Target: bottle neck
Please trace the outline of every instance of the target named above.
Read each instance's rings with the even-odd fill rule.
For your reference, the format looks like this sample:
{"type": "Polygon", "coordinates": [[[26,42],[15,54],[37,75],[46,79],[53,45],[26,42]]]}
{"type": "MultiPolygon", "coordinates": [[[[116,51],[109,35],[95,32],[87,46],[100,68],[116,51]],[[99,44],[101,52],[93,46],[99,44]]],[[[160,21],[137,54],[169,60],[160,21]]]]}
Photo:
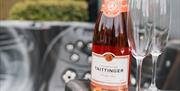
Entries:
{"type": "Polygon", "coordinates": [[[127,12],[127,4],[126,0],[104,0],[102,1],[101,10],[106,16],[110,17],[114,17],[118,15],[120,14],[118,13],[127,12]]]}

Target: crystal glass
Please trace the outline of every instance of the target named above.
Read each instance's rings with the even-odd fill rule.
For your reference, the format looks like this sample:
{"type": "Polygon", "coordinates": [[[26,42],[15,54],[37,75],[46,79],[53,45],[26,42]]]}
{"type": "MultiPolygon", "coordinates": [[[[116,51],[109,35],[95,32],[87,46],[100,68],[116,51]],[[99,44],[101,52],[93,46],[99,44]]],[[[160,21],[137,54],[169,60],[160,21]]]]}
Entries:
{"type": "Polygon", "coordinates": [[[137,79],[136,91],[141,91],[141,72],[142,62],[145,56],[149,54],[150,54],[151,45],[152,39],[152,22],[149,22],[150,19],[149,19],[151,15],[150,10],[150,3],[148,3],[152,0],[129,0],[128,5],[128,17],[127,15],[128,22],[127,26],[128,30],[127,34],[128,36],[128,40],[132,50],[132,55],[135,57],[137,64],[136,81],[137,79]]]}
{"type": "Polygon", "coordinates": [[[165,45],[166,47],[166,41],[167,43],[169,29],[170,23],[170,0],[152,0],[151,3],[152,8],[153,6],[152,10],[153,16],[152,14],[153,24],[153,29],[152,46],[151,52],[152,58],[152,77],[151,84],[148,90],[151,91],[156,91],[159,89],[156,86],[156,72],[157,62],[158,56],[163,52],[165,45]]]}

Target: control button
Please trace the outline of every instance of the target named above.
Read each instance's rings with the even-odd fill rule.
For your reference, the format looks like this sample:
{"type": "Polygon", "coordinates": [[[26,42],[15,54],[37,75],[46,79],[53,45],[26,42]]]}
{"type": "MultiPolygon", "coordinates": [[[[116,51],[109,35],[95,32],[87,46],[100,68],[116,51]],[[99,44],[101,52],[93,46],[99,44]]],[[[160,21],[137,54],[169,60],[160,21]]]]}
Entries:
{"type": "Polygon", "coordinates": [[[92,43],[90,42],[89,41],[83,49],[83,52],[87,54],[87,55],[91,55],[92,51],[92,43]]]}
{"type": "Polygon", "coordinates": [[[77,49],[78,48],[83,48],[84,46],[84,42],[80,40],[76,42],[77,49]]]}
{"type": "Polygon", "coordinates": [[[70,56],[70,58],[72,62],[76,62],[80,60],[80,56],[78,54],[74,53],[70,56]]]}
{"type": "Polygon", "coordinates": [[[74,45],[70,43],[66,45],[66,50],[72,52],[74,49],[74,45]]]}
{"type": "Polygon", "coordinates": [[[91,74],[90,73],[86,73],[83,77],[83,79],[88,80],[90,80],[91,76],[91,74]]]}
{"type": "Polygon", "coordinates": [[[92,50],[92,43],[91,42],[87,44],[88,49],[91,50],[92,50]]]}
{"type": "Polygon", "coordinates": [[[65,83],[69,82],[71,80],[75,79],[77,75],[76,72],[71,70],[67,70],[63,76],[62,77],[65,83]]]}

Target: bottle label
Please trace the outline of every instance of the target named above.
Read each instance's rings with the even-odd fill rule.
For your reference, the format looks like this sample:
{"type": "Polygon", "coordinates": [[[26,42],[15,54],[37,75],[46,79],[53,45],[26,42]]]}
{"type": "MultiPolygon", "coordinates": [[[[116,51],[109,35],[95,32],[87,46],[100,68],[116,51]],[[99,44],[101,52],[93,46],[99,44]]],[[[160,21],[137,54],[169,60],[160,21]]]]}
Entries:
{"type": "Polygon", "coordinates": [[[101,54],[97,54],[93,52],[92,54],[92,58],[91,75],[91,81],[94,83],[107,86],[123,86],[127,87],[128,85],[128,79],[129,63],[130,57],[129,55],[121,56],[117,56],[112,53],[109,52],[102,55],[101,54]]]}
{"type": "Polygon", "coordinates": [[[103,1],[102,5],[101,10],[106,16],[110,17],[114,17],[118,15],[119,13],[123,12],[127,12],[127,4],[126,0],[103,0],[103,1]]]}

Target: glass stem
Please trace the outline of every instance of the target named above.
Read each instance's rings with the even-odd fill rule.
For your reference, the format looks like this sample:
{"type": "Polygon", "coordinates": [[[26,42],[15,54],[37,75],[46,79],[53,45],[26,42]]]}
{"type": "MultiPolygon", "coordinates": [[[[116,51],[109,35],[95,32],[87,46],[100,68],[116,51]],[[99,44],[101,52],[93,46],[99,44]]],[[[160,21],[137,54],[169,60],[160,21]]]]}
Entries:
{"type": "Polygon", "coordinates": [[[136,78],[136,83],[137,81],[136,87],[136,91],[141,91],[141,76],[142,64],[143,58],[136,58],[137,65],[136,78]]]}
{"type": "Polygon", "coordinates": [[[149,86],[153,87],[156,87],[156,77],[157,63],[158,55],[152,55],[152,76],[151,85],[149,86]]]}

